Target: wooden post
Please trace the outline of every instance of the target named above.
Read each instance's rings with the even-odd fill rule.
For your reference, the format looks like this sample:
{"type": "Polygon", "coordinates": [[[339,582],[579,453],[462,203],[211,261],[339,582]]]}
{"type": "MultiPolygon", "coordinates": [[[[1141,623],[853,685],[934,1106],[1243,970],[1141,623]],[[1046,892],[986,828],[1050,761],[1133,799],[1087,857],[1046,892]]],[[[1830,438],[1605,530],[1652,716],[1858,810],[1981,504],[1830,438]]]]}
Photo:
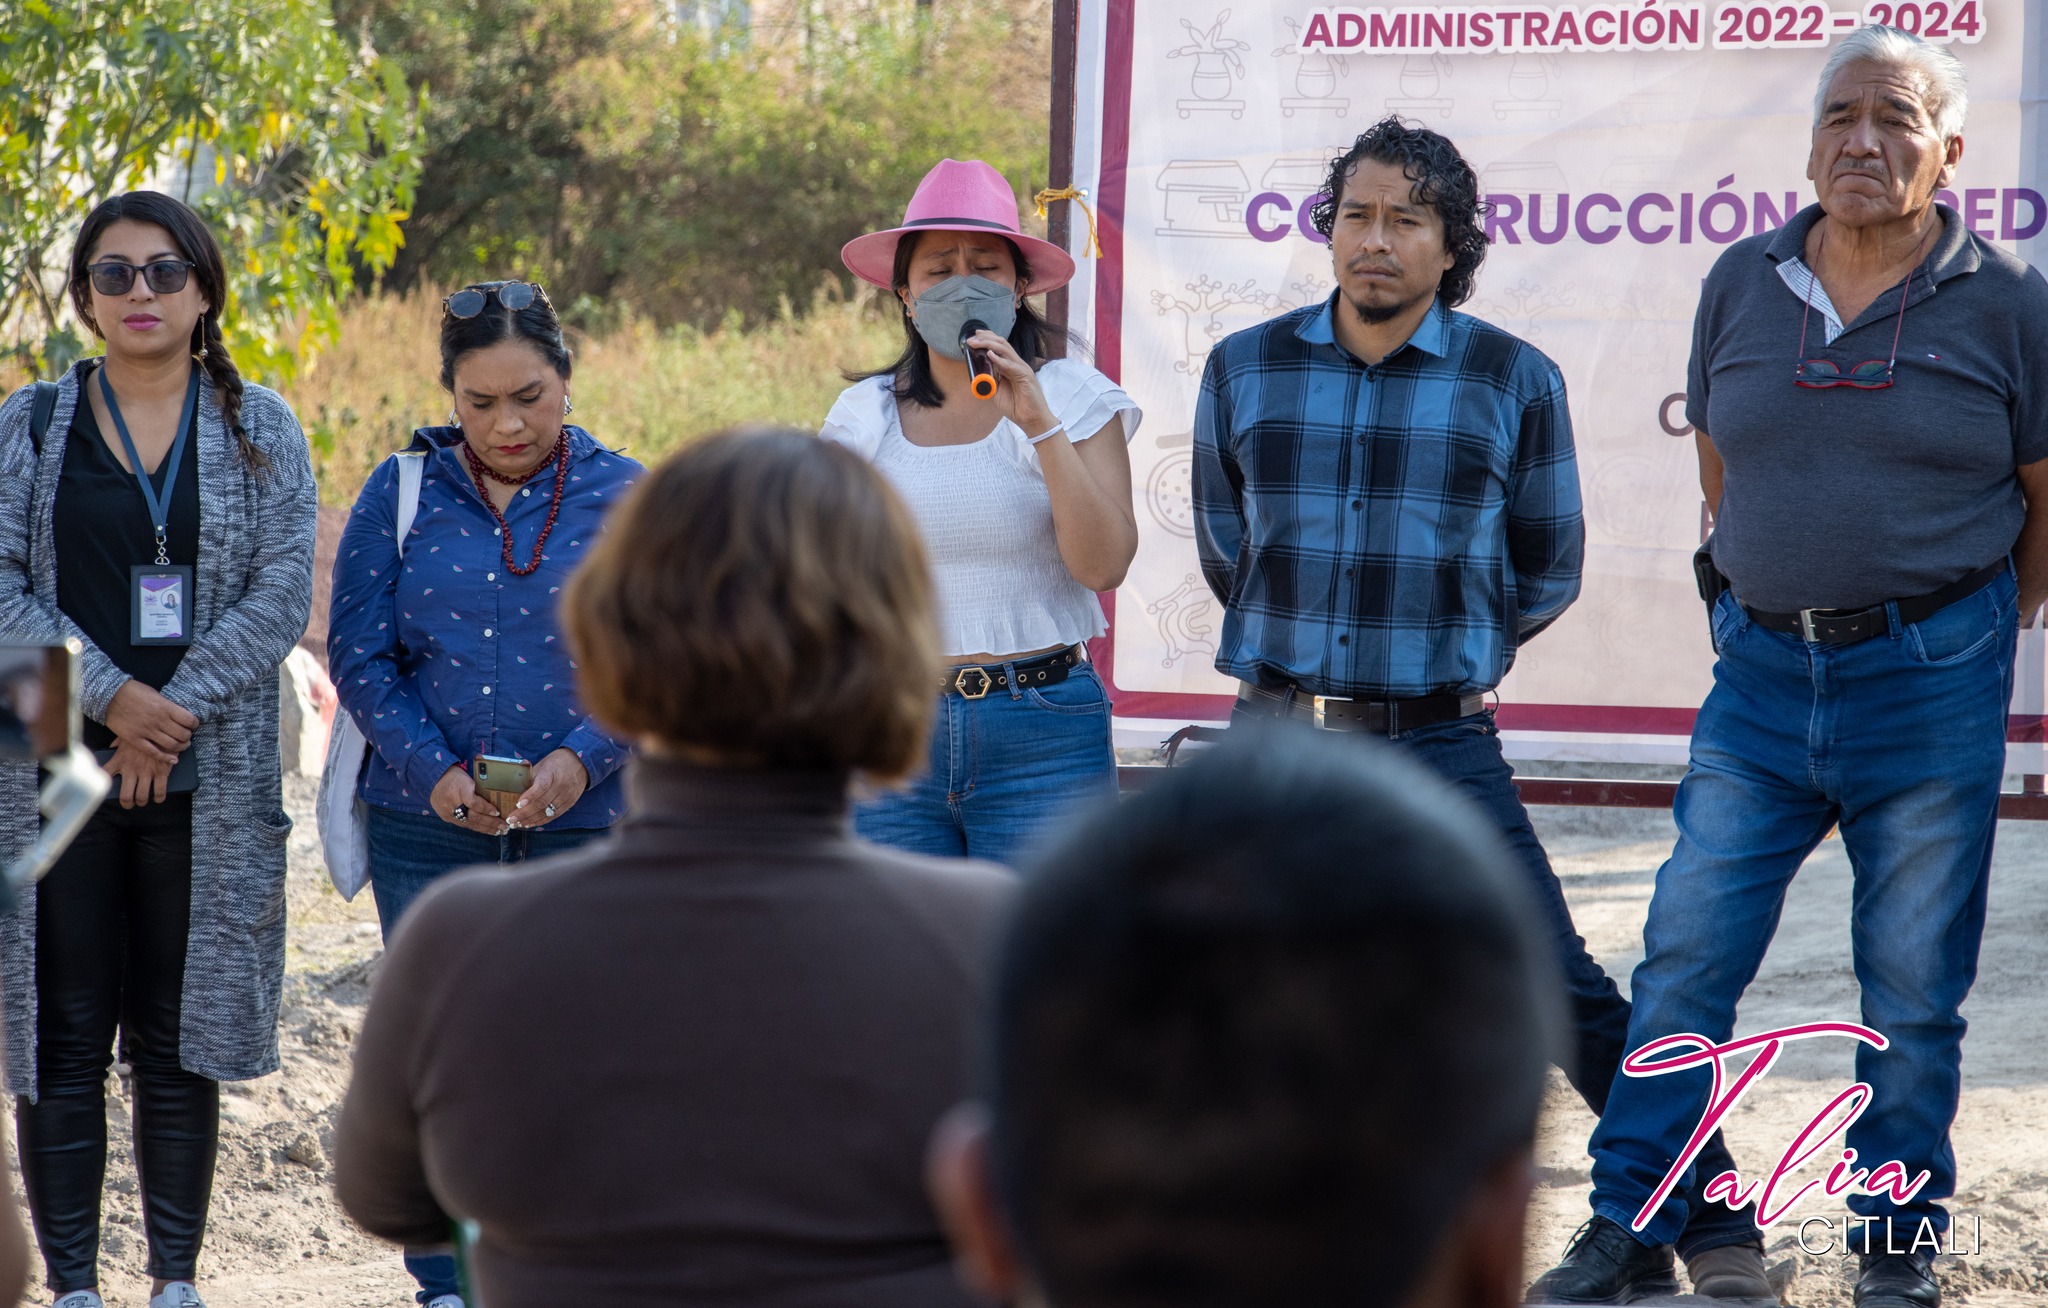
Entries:
{"type": "MultiPolygon", "coordinates": [[[[1053,190],[1072,186],[1075,145],[1075,106],[1079,0],[1054,0],[1054,13],[1050,79],[1050,160],[1048,184],[1053,190]]],[[[1048,207],[1048,240],[1065,249],[1070,245],[1073,202],[1057,202],[1048,207]]],[[[1054,326],[1069,327],[1069,296],[1064,286],[1047,294],[1047,314],[1054,326]]],[[[1049,351],[1056,357],[1065,357],[1065,341],[1059,341],[1049,351]]]]}

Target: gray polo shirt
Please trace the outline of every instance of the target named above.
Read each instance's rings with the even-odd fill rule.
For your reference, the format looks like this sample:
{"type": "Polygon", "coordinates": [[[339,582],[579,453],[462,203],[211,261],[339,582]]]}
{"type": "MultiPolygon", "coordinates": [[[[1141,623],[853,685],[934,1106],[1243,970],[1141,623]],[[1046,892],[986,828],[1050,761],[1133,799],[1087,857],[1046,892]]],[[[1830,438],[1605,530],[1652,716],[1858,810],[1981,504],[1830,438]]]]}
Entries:
{"type": "MultiPolygon", "coordinates": [[[[1780,275],[1777,265],[1801,257],[1806,235],[1823,211],[1814,204],[1779,229],[1734,243],[1716,262],[1702,288],[1688,373],[1687,420],[1710,435],[1726,470],[1711,551],[1741,601],[1766,611],[1857,607],[1928,593],[2009,553],[2026,513],[2016,468],[2048,457],[2048,283],[2029,265],[1971,234],[1954,210],[1938,205],[1942,229],[1930,254],[1909,279],[1893,387],[1807,389],[1794,384],[1805,304],[1780,275]]],[[[1806,325],[1805,356],[1834,360],[1845,373],[1861,360],[1889,358],[1901,299],[1898,287],[1882,294],[1830,344],[1818,306],[1806,325]]]]}

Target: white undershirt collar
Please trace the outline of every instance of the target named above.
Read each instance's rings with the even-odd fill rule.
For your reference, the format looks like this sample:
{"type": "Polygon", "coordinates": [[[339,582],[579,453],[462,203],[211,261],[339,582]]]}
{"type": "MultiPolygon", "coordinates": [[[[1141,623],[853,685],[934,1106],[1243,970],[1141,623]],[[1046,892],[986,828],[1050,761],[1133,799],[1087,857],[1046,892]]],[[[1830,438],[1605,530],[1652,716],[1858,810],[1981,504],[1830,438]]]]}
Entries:
{"type": "Polygon", "coordinates": [[[1824,344],[1831,344],[1846,329],[1823,286],[1801,259],[1794,257],[1776,264],[1777,273],[1794,294],[1824,317],[1824,344]]]}

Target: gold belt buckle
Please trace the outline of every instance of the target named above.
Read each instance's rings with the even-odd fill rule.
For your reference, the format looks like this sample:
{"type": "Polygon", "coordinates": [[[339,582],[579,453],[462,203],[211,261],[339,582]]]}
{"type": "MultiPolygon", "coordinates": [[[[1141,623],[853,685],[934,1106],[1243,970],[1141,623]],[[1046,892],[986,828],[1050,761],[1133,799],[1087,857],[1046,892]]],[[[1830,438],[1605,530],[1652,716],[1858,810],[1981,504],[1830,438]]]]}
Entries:
{"type": "Polygon", "coordinates": [[[978,665],[969,665],[959,669],[954,682],[954,688],[964,699],[975,700],[985,697],[993,685],[993,679],[984,668],[978,665]],[[981,679],[979,689],[971,691],[967,689],[966,682],[969,673],[977,674],[981,679]]]}

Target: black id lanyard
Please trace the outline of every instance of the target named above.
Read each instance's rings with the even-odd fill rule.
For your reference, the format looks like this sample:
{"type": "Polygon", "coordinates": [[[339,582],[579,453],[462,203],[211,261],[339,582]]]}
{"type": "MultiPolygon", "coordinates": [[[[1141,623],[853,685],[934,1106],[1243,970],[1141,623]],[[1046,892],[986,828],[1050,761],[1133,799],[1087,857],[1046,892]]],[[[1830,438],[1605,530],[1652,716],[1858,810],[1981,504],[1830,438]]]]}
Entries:
{"type": "Polygon", "coordinates": [[[145,471],[103,367],[97,375],[101,390],[130,467],[143,496],[152,523],[156,555],[154,564],[131,567],[131,643],[142,645],[186,645],[190,643],[190,607],[193,596],[193,570],[189,567],[171,564],[167,554],[169,517],[178,475],[195,420],[199,382],[198,369],[192,370],[177,433],[165,463],[161,494],[145,471]]]}

